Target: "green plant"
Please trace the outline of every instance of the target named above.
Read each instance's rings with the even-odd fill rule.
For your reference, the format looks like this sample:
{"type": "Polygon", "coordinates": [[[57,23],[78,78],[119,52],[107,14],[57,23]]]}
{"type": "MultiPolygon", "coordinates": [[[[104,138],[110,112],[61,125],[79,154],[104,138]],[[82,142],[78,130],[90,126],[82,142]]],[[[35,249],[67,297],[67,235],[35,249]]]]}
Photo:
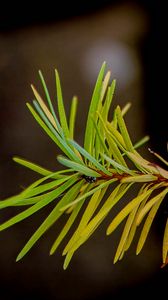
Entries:
{"type": "MultiPolygon", "coordinates": [[[[64,269],[66,269],[75,251],[90,237],[111,211],[113,207],[122,199],[130,188],[138,182],[141,186],[139,192],[114,218],[107,228],[107,235],[111,234],[123,220],[127,218],[123,232],[115,255],[114,262],[121,259],[132,243],[137,227],[146,216],[137,247],[137,254],[141,251],[146,239],[154,218],[164,198],[168,192],[168,172],[158,165],[143,158],[136,149],[148,141],[148,135],[134,145],[131,140],[123,117],[130,107],[129,102],[122,110],[118,105],[113,114],[113,118],[109,119],[109,110],[111,105],[115,87],[115,80],[110,83],[110,72],[105,73],[106,64],[103,63],[96,83],[91,101],[87,119],[83,148],[74,139],[75,119],[77,107],[77,97],[72,98],[69,120],[67,119],[64,106],[59,76],[57,71],[55,72],[57,93],[58,118],[53,107],[51,99],[41,71],[39,73],[49,107],[44,102],[33,85],[32,88],[35,98],[32,105],[27,103],[28,108],[35,119],[51,139],[66,156],[60,155],[56,159],[67,168],[61,171],[52,172],[40,166],[18,157],[14,157],[14,161],[40,174],[41,178],[29,186],[18,195],[0,201],[0,209],[15,206],[23,206],[24,210],[15,216],[0,225],[1,231],[27,218],[52,202],[56,203],[55,207],[29,240],[19,254],[16,260],[20,260],[33,246],[44,233],[66,212],[67,216],[67,222],[51,247],[50,254],[53,254],[72,226],[83,206],[83,213],[77,227],[63,251],[65,256],[64,269]],[[106,197],[107,189],[109,193],[106,197]]],[[[165,227],[163,242],[163,263],[165,266],[168,253],[168,221],[165,227]]],[[[154,153],[163,163],[168,164],[162,157],[154,153]]]]}

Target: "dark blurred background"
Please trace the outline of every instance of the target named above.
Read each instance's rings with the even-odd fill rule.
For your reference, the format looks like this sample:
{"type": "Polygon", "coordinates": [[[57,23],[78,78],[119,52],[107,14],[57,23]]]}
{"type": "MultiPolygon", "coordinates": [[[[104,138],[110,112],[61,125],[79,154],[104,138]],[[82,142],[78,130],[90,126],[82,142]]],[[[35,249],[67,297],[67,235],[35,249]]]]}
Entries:
{"type": "MultiPolygon", "coordinates": [[[[135,1],[90,1],[51,3],[50,1],[38,7],[28,2],[17,5],[7,3],[0,9],[0,132],[1,136],[0,157],[0,198],[2,199],[18,192],[37,178],[32,172],[16,165],[12,160],[13,155],[19,155],[54,170],[60,168],[56,161],[58,150],[34,121],[27,109],[25,103],[32,100],[33,96],[30,87],[31,82],[42,92],[37,71],[41,69],[45,77],[52,96],[55,96],[54,67],[59,70],[62,83],[65,104],[68,112],[72,96],[76,94],[79,99],[76,136],[76,140],[82,143],[87,111],[96,77],[102,62],[106,61],[112,73],[112,78],[117,78],[117,85],[113,107],[118,104],[122,106],[128,101],[132,101],[132,107],[126,118],[129,129],[134,142],[147,133],[151,138],[149,146],[166,158],[166,148],[168,127],[166,117],[166,103],[167,97],[164,71],[166,62],[164,35],[164,5],[159,1],[135,1]]],[[[0,234],[0,300],[6,300],[17,297],[18,300],[35,299],[67,299],[72,300],[109,299],[127,296],[134,300],[138,295],[144,297],[153,295],[164,296],[167,282],[168,268],[160,269],[161,263],[161,252],[163,232],[167,214],[166,205],[162,206],[152,227],[151,233],[141,254],[136,257],[135,252],[136,242],[123,260],[114,266],[112,262],[121,232],[122,227],[108,239],[105,235],[105,230],[110,219],[106,221],[93,237],[77,253],[67,271],[62,270],[61,246],[57,254],[52,257],[48,256],[49,249],[64,221],[58,222],[38,243],[22,261],[16,264],[15,258],[22,247],[50,210],[45,210],[0,234]]],[[[13,215],[13,210],[1,211],[0,223],[13,215]]],[[[155,160],[147,150],[143,150],[146,155],[155,160]]]]}

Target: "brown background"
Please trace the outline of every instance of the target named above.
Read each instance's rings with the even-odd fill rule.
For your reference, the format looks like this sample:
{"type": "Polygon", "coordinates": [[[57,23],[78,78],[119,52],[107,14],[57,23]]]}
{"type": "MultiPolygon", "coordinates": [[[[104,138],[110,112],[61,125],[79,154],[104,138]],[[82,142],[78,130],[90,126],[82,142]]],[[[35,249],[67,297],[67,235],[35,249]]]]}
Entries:
{"type": "MultiPolygon", "coordinates": [[[[30,87],[31,82],[42,92],[38,76],[38,69],[42,70],[53,98],[55,97],[54,68],[59,70],[62,83],[65,104],[68,113],[72,96],[76,94],[79,99],[76,133],[76,140],[82,144],[87,111],[92,91],[98,71],[103,61],[107,61],[108,67],[112,72],[112,78],[117,78],[117,87],[113,107],[118,104],[123,105],[128,101],[132,101],[132,107],[126,119],[134,142],[146,134],[151,135],[150,147],[162,154],[166,153],[167,131],[165,93],[163,81],[163,66],[165,62],[162,23],[163,6],[160,6],[158,1],[145,3],[145,1],[104,1],[103,4],[93,0],[91,5],[80,1],[80,5],[59,3],[59,9],[50,5],[37,8],[26,5],[14,11],[12,7],[0,11],[0,129],[1,137],[0,160],[0,198],[2,199],[16,193],[33,181],[37,176],[30,171],[16,165],[12,160],[13,155],[22,156],[54,170],[60,168],[56,161],[56,157],[59,151],[34,121],[27,109],[25,103],[32,101],[33,97],[30,87]]],[[[0,299],[4,300],[13,298],[24,299],[97,299],[128,296],[134,298],[138,295],[149,296],[153,293],[160,295],[164,293],[167,269],[160,269],[162,237],[165,222],[167,215],[166,204],[160,210],[143,251],[137,258],[135,254],[136,242],[132,247],[124,260],[114,266],[112,262],[122,227],[108,239],[105,235],[105,230],[111,218],[109,218],[91,239],[77,253],[67,271],[62,270],[61,246],[55,256],[49,258],[48,253],[51,245],[63,224],[64,220],[60,221],[47,233],[21,262],[15,264],[15,258],[22,247],[50,210],[51,207],[0,234],[0,299]]],[[[1,211],[0,220],[2,222],[14,214],[14,209],[1,211]]],[[[147,150],[143,150],[144,154],[148,156],[147,150]]]]}

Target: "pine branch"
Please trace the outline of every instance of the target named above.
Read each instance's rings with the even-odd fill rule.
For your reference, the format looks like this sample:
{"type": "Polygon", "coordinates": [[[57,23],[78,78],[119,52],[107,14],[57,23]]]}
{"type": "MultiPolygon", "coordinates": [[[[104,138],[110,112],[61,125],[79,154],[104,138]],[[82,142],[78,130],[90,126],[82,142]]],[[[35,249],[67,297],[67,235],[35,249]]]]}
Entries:
{"type": "MultiPolygon", "coordinates": [[[[114,263],[123,258],[124,254],[130,247],[135,235],[137,227],[145,219],[137,247],[137,255],[142,250],[156,214],[168,191],[168,171],[157,164],[143,158],[137,149],[149,140],[149,136],[144,137],[134,145],[132,141],[125,123],[124,116],[130,108],[130,102],[122,109],[118,105],[114,111],[113,118],[109,120],[109,111],[111,106],[115,88],[115,79],[110,84],[110,72],[105,73],[106,64],[103,62],[93,93],[87,118],[84,140],[84,147],[80,146],[74,139],[75,123],[77,108],[77,98],[73,96],[69,121],[66,115],[58,70],[55,72],[57,95],[58,113],[54,111],[51,98],[41,71],[39,71],[40,78],[46,97],[46,101],[42,99],[36,88],[32,85],[33,92],[35,99],[32,104],[27,104],[28,108],[35,119],[41,127],[51,139],[61,149],[61,154],[57,158],[59,163],[67,168],[60,171],[53,172],[22,158],[15,157],[14,161],[40,174],[41,178],[29,186],[18,195],[0,201],[0,209],[16,206],[24,207],[23,211],[0,225],[0,232],[29,217],[52,202],[56,205],[23,248],[17,257],[17,261],[24,257],[33,246],[40,238],[63,214],[67,214],[67,222],[51,247],[50,255],[54,254],[60,244],[73,225],[74,221],[78,218],[78,225],[63,251],[65,256],[64,269],[67,268],[76,250],[89,239],[117,203],[123,199],[129,189],[138,182],[141,186],[138,195],[134,195],[127,205],[116,215],[107,228],[107,235],[111,234],[120,224],[123,220],[127,219],[114,259],[114,263]],[[77,216],[85,202],[87,205],[80,220],[77,216]]],[[[163,267],[168,263],[168,226],[166,222],[164,234],[162,255],[163,267]]],[[[158,154],[150,150],[167,168],[168,162],[158,154]]]]}

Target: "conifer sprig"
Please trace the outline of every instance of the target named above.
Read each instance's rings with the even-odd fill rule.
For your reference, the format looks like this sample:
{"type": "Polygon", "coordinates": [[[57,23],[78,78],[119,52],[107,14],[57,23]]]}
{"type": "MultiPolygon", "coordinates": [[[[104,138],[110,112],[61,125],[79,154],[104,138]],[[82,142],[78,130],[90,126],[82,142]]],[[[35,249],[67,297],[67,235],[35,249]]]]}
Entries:
{"type": "MultiPolygon", "coordinates": [[[[57,158],[59,163],[66,167],[61,171],[54,172],[22,158],[14,157],[14,161],[38,173],[41,177],[17,195],[0,201],[0,208],[18,206],[23,207],[23,211],[0,225],[0,232],[29,217],[52,202],[56,205],[30,238],[17,257],[17,261],[24,257],[27,253],[40,238],[62,215],[66,213],[67,220],[62,230],[53,243],[50,251],[50,255],[54,254],[60,244],[73,225],[74,221],[78,219],[78,224],[63,251],[65,258],[63,269],[67,268],[76,250],[89,239],[117,203],[123,200],[128,190],[138,183],[142,186],[137,195],[133,195],[129,202],[112,220],[107,229],[108,236],[125,220],[125,225],[114,259],[114,263],[123,258],[124,254],[130,247],[138,226],[145,219],[138,243],[136,253],[139,254],[143,247],[155,216],[161,204],[168,192],[168,171],[157,164],[144,159],[136,149],[148,141],[148,135],[135,144],[131,140],[124,118],[130,106],[130,102],[124,107],[117,106],[112,117],[109,113],[116,84],[114,79],[110,84],[110,72],[105,73],[106,66],[104,62],[99,73],[92,97],[87,118],[83,147],[74,140],[75,130],[75,122],[77,110],[77,98],[73,97],[71,105],[69,120],[66,114],[58,71],[55,70],[57,107],[57,114],[54,108],[48,89],[41,71],[38,72],[45,94],[46,100],[42,99],[36,88],[32,84],[32,89],[35,99],[32,104],[27,103],[28,108],[35,119],[41,127],[61,151],[57,158]],[[80,219],[78,215],[83,206],[83,213],[80,219]]],[[[162,255],[163,266],[168,262],[168,221],[165,226],[162,255]]],[[[150,150],[167,168],[168,162],[158,154],[150,150]]]]}

